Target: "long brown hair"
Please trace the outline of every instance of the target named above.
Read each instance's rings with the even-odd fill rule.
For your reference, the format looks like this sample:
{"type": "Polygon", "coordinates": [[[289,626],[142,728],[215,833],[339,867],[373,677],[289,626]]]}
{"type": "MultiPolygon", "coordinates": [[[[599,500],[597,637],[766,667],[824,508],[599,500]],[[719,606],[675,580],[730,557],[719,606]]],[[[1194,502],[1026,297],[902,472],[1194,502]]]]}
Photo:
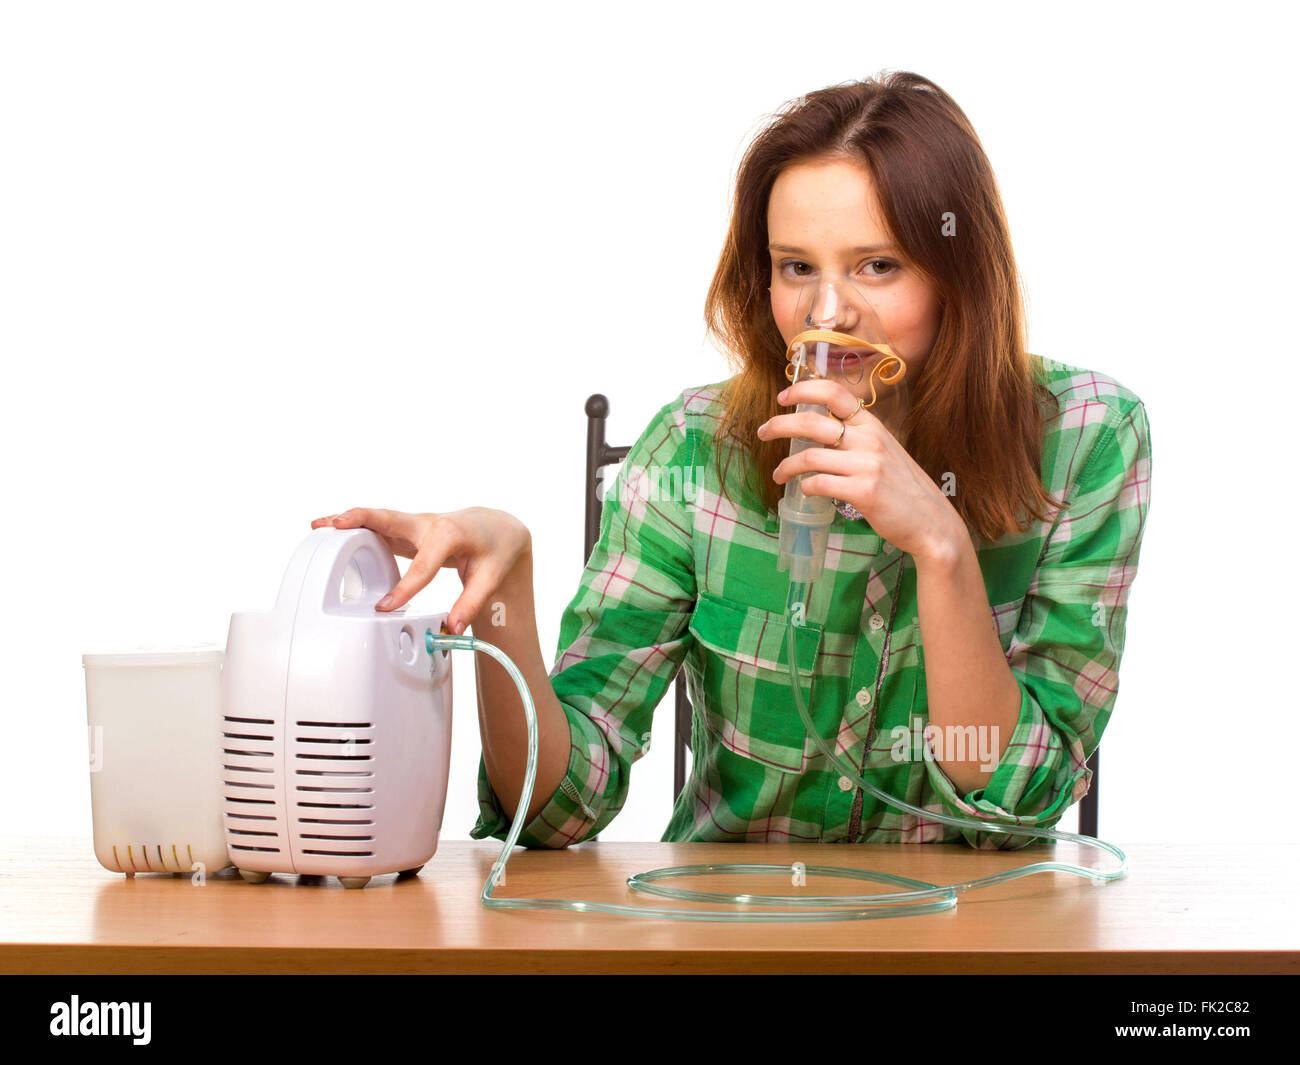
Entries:
{"type": "Polygon", "coordinates": [[[906,257],[936,288],[942,309],[935,343],[912,388],[910,410],[899,434],[912,458],[940,485],[948,473],[957,489],[950,501],[972,531],[990,543],[1011,530],[1025,531],[1035,518],[1064,504],[1048,494],[1039,478],[1044,420],[1055,400],[1025,349],[1026,328],[1023,298],[1004,211],[991,166],[969,120],[954,101],[931,80],[901,70],[877,78],[823,88],[787,103],[749,145],[739,167],[727,239],[704,305],[707,326],[739,370],[725,391],[715,450],[720,470],[732,443],[741,442],[752,454],[750,486],[772,512],[784,490],[769,475],[790,450],[788,438],[757,439],[755,430],[765,419],[790,410],[775,399],[785,385],[785,345],[771,313],[767,213],[770,191],[781,170],[795,163],[836,156],[864,162],[871,172],[891,236],[906,257]],[[942,221],[947,211],[955,215],[955,233],[944,235],[942,221]]]}

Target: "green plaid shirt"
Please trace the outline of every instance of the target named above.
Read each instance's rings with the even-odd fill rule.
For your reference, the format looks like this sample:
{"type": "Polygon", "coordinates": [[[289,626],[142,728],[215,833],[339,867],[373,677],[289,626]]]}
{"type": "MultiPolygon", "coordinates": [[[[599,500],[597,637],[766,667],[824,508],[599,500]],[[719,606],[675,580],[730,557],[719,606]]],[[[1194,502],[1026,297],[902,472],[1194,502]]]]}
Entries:
{"type": "MultiPolygon", "coordinates": [[[[632,447],[605,499],[599,535],[576,594],[563,613],[551,682],[572,729],[569,764],[563,783],[518,838],[524,846],[558,848],[592,837],[610,823],[626,802],[633,764],[647,752],[652,714],[684,663],[692,706],[692,771],[662,838],[666,841],[944,842],[960,840],[984,849],[1024,847],[1032,837],[958,829],[886,806],[840,775],[806,736],[789,691],[786,639],[787,574],[777,571],[778,520],[743,482],[748,451],[732,450],[724,496],[712,455],[724,381],[686,391],[661,408],[632,447]]],[[[1149,504],[1150,446],[1146,410],[1137,396],[1108,376],[1041,358],[1044,380],[1062,403],[1046,427],[1041,470],[1044,486],[1067,506],[1050,520],[991,542],[974,539],[995,626],[1022,696],[1018,723],[985,788],[959,795],[926,743],[927,698],[913,559],[858,520],[837,515],[830,532],[823,576],[814,584],[805,623],[797,630],[797,667],[814,723],[829,743],[884,791],[925,809],[1051,828],[1088,789],[1091,772],[1085,767],[1115,706],[1130,587],[1135,577],[1149,504]]],[[[471,837],[504,839],[510,822],[479,763],[480,816],[471,837]]]]}

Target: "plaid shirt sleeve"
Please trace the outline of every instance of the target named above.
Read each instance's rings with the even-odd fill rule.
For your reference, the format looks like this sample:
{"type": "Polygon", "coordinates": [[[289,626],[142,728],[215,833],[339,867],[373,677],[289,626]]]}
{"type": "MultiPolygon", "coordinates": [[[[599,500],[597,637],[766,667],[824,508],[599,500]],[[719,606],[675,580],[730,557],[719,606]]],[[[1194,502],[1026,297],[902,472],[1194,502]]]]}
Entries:
{"type": "MultiPolygon", "coordinates": [[[[1130,588],[1135,577],[1149,505],[1151,462],[1149,425],[1143,404],[1135,399],[1108,406],[1089,456],[1076,481],[1073,492],[1046,541],[1006,656],[1021,690],[1019,720],[1001,758],[986,786],[959,797],[952,782],[932,758],[924,764],[948,814],[981,816],[1039,827],[1052,827],[1072,803],[1087,793],[1091,775],[1085,764],[1097,746],[1116,699],[1130,588]]],[[[980,849],[1015,849],[1035,841],[1033,837],[960,829],[967,842],[980,849]]]]}
{"type": "MultiPolygon", "coordinates": [[[[551,684],[570,722],[570,752],[567,772],[556,792],[520,834],[518,843],[526,847],[561,848],[594,836],[613,820],[626,801],[632,764],[648,750],[653,712],[682,664],[692,640],[687,630],[697,595],[688,481],[695,468],[698,435],[693,427],[688,433],[681,395],[661,408],[627,454],[612,488],[605,494],[598,539],[583,572],[579,589],[563,612],[551,684]]],[[[471,831],[472,838],[505,838],[511,824],[480,762],[478,780],[479,820],[471,831]]]]}

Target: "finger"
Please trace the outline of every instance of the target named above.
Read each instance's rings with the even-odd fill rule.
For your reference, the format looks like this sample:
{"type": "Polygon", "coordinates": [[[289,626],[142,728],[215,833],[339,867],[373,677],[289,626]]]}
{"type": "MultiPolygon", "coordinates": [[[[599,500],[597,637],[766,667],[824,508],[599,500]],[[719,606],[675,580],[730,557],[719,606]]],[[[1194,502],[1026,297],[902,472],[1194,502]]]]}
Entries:
{"type": "Polygon", "coordinates": [[[821,378],[803,380],[790,386],[778,396],[778,401],[790,406],[815,403],[824,406],[843,421],[861,425],[863,421],[856,417],[860,414],[870,414],[860,404],[858,398],[840,381],[821,378]]]}
{"type": "Polygon", "coordinates": [[[338,528],[367,528],[392,541],[403,541],[414,545],[418,538],[418,519],[416,515],[388,509],[353,508],[333,517],[333,525],[338,528]]]}
{"type": "Polygon", "coordinates": [[[368,522],[377,519],[378,515],[385,512],[364,508],[353,508],[332,516],[332,521],[336,524],[352,527],[361,526],[376,528],[368,522]]]}
{"type": "Polygon", "coordinates": [[[814,473],[800,482],[800,491],[806,495],[828,495],[833,498],[840,499],[844,498],[844,493],[853,491],[853,481],[846,477],[833,477],[827,473],[814,473]]]}
{"type": "Polygon", "coordinates": [[[802,403],[815,403],[823,405],[835,403],[839,406],[847,407],[847,401],[857,402],[842,382],[827,378],[809,378],[789,385],[778,397],[779,402],[792,406],[802,403]]]}
{"type": "Polygon", "coordinates": [[[833,475],[828,473],[816,473],[804,479],[799,487],[806,496],[822,496],[838,499],[845,499],[861,488],[861,484],[853,478],[833,475]]]}
{"type": "Polygon", "coordinates": [[[424,560],[417,556],[395,586],[377,604],[376,609],[385,612],[401,609],[435,577],[441,566],[424,560]]]}
{"type": "Polygon", "coordinates": [[[801,412],[792,414],[777,415],[760,427],[759,435],[763,440],[778,437],[801,438],[830,445],[839,437],[841,423],[830,416],[813,412],[801,412]]]}
{"type": "Polygon", "coordinates": [[[466,582],[463,592],[453,605],[447,620],[448,627],[454,632],[459,633],[489,605],[488,599],[500,586],[502,575],[497,569],[480,568],[473,573],[466,582]]]}
{"type": "MultiPolygon", "coordinates": [[[[368,516],[372,518],[376,515],[395,515],[414,521],[415,516],[402,514],[401,512],[368,510],[360,507],[337,515],[330,515],[315,519],[310,523],[313,529],[332,527],[342,530],[354,528],[370,528],[374,531],[379,532],[364,519],[368,516]]],[[[379,533],[393,556],[412,558],[415,554],[415,546],[407,536],[396,537],[379,533]]],[[[394,524],[390,521],[385,524],[394,524]]]]}
{"type": "Polygon", "coordinates": [[[860,457],[841,449],[819,448],[808,448],[784,459],[773,469],[773,478],[779,483],[783,483],[800,474],[807,473],[826,473],[849,477],[863,472],[860,457]]]}
{"type": "Polygon", "coordinates": [[[459,545],[455,527],[450,523],[439,523],[435,525],[425,537],[406,572],[395,586],[377,605],[377,609],[387,612],[401,608],[433,579],[459,545]]]}

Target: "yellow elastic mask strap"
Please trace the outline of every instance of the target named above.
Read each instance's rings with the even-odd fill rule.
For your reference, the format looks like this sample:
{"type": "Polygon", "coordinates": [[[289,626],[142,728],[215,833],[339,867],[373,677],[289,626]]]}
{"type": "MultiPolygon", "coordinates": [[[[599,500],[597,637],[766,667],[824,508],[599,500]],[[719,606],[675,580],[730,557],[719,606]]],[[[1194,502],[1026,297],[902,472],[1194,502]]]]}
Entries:
{"type": "Polygon", "coordinates": [[[793,355],[797,347],[810,343],[825,342],[842,347],[869,348],[885,356],[872,367],[868,380],[871,391],[871,401],[864,404],[864,409],[869,409],[877,400],[875,381],[877,374],[882,383],[893,384],[903,379],[907,366],[888,344],[875,344],[847,334],[825,329],[809,329],[792,338],[785,355],[787,361],[786,374],[787,380],[794,382],[793,355]]]}

